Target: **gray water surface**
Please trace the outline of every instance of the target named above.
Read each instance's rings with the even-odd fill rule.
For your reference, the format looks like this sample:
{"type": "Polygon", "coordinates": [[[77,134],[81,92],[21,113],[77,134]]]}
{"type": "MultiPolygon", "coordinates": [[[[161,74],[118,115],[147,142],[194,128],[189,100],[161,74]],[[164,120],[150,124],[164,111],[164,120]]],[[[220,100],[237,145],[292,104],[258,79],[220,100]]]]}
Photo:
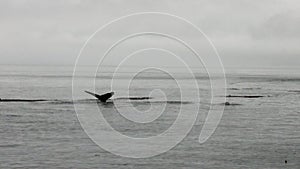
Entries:
{"type": "MultiPolygon", "coordinates": [[[[204,98],[196,123],[187,137],[174,148],[167,152],[154,157],[142,159],[132,159],[114,155],[97,146],[87,135],[82,128],[77,118],[73,104],[80,104],[86,107],[86,111],[94,111],[88,109],[94,100],[83,92],[82,99],[85,101],[72,102],[72,90],[70,72],[53,72],[52,67],[42,71],[38,68],[27,72],[2,67],[0,82],[0,98],[18,98],[49,99],[53,101],[28,103],[16,102],[0,102],[0,168],[300,168],[300,108],[299,104],[300,96],[300,78],[269,75],[264,76],[260,75],[242,76],[237,74],[228,77],[228,94],[235,95],[261,95],[266,96],[261,98],[228,98],[227,101],[238,104],[226,106],[222,119],[216,131],[209,140],[203,144],[199,144],[198,139],[208,107],[207,102],[204,98]]],[[[147,137],[159,134],[168,128],[175,121],[180,102],[172,102],[167,104],[166,113],[152,124],[144,125],[132,124],[115,114],[116,110],[113,105],[111,107],[102,104],[98,104],[107,119],[116,130],[131,137],[147,137]]],[[[165,86],[171,80],[154,77],[150,79],[140,79],[141,82],[157,87],[166,88],[174,97],[173,101],[178,101],[175,88],[165,86]]],[[[149,108],[149,101],[128,101],[120,99],[121,104],[133,104],[136,108],[143,110],[149,108]]],[[[148,91],[146,86],[135,90],[136,94],[144,95],[148,91]]],[[[164,103],[155,97],[153,101],[158,106],[164,103]]],[[[203,96],[210,97],[203,86],[203,96]]],[[[191,104],[201,104],[188,100],[187,106],[191,104]]],[[[87,77],[82,77],[83,81],[87,77]]]]}

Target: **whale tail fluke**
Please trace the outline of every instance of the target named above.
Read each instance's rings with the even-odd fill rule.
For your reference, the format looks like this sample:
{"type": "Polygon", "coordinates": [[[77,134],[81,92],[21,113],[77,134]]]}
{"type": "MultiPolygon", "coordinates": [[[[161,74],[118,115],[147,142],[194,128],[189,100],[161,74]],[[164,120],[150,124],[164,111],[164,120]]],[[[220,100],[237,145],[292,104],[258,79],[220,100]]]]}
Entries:
{"type": "Polygon", "coordinates": [[[114,92],[104,93],[106,94],[98,95],[98,94],[87,91],[84,91],[87,93],[95,97],[102,102],[105,102],[114,95],[114,92]]]}

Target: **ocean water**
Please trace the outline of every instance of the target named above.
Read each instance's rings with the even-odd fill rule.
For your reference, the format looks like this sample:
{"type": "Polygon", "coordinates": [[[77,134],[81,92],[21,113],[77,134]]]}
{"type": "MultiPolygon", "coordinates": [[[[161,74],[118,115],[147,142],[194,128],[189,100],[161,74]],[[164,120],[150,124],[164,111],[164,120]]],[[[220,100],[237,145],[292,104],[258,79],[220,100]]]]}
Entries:
{"type": "MultiPolygon", "coordinates": [[[[213,135],[203,145],[197,141],[206,116],[209,105],[210,95],[208,78],[205,74],[196,76],[199,84],[200,102],[193,97],[195,91],[190,88],[191,80],[183,74],[178,74],[178,78],[184,79],[187,96],[182,98],[175,80],[158,72],[145,72],[137,77],[129,88],[130,96],[125,94],[128,87],[123,82],[127,80],[132,71],[124,72],[116,77],[116,86],[112,89],[117,93],[108,104],[96,103],[105,118],[115,130],[130,137],[143,138],[157,135],[167,130],[175,121],[181,106],[188,112],[195,105],[200,105],[200,110],[196,122],[190,132],[181,143],[165,153],[149,158],[135,159],[114,155],[100,147],[91,140],[80,125],[74,108],[74,104],[80,105],[86,113],[97,111],[90,106],[95,103],[94,98],[84,92],[84,90],[93,90],[84,82],[94,77],[85,73],[85,67],[78,78],[80,83],[75,90],[83,90],[81,94],[73,102],[72,95],[72,66],[24,66],[0,65],[0,99],[46,99],[42,102],[0,102],[0,168],[300,168],[300,71],[296,69],[275,69],[227,70],[227,94],[233,96],[258,95],[265,96],[260,98],[249,98],[231,97],[226,99],[231,105],[226,106],[221,121],[213,135]],[[118,114],[115,105],[119,105],[124,112],[129,111],[126,106],[130,105],[141,111],[164,109],[164,113],[156,120],[148,124],[138,124],[127,120],[118,114]],[[152,96],[149,100],[131,100],[127,97],[144,97],[152,96]],[[149,95],[153,89],[159,89],[165,93],[165,100],[159,92],[149,95]]],[[[112,90],[109,84],[112,72],[108,69],[96,79],[96,91],[100,93],[112,90]]],[[[130,146],[127,150],[130,154],[130,146]]]]}

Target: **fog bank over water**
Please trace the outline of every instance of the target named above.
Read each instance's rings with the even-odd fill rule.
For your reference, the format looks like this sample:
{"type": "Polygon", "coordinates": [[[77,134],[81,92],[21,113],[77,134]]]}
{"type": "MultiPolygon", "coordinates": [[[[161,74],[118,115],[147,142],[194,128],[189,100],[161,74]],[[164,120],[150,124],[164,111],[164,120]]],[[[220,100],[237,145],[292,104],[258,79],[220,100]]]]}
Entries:
{"type": "MultiPolygon", "coordinates": [[[[202,0],[198,1],[173,1],[169,0],[155,1],[146,0],[142,2],[138,1],[75,1],[29,1],[5,0],[0,2],[0,46],[1,44],[0,56],[1,64],[60,64],[73,65],[80,49],[89,36],[93,33],[100,27],[112,20],[126,15],[138,12],[163,12],[173,14],[187,19],[199,27],[213,42],[219,52],[225,67],[299,67],[300,63],[299,55],[300,51],[299,45],[300,43],[300,2],[291,0],[238,0],[224,1],[218,0],[206,1],[202,0]]],[[[157,39],[153,38],[148,38],[144,43],[157,43],[157,39]]],[[[165,27],[166,29],[177,30],[184,33],[184,28],[165,27]]],[[[88,59],[86,64],[92,64],[95,62],[88,59]]],[[[121,29],[129,29],[131,25],[121,29]]],[[[136,44],[132,43],[132,45],[139,45],[139,40],[136,44]]],[[[190,40],[194,37],[187,35],[190,40]]],[[[106,39],[102,39],[104,44],[106,39]]],[[[170,61],[168,64],[173,65],[170,61]]]]}

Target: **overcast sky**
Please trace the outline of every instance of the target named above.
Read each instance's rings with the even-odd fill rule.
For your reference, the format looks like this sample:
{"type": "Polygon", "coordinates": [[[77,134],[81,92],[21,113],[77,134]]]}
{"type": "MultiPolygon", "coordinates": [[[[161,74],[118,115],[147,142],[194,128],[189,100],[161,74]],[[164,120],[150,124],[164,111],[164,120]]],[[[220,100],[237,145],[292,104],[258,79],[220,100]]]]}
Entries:
{"type": "Polygon", "coordinates": [[[73,65],[81,47],[90,35],[100,27],[112,20],[128,14],[139,12],[164,12],[180,16],[187,19],[199,27],[209,37],[216,47],[221,57],[225,67],[268,67],[273,66],[278,67],[299,67],[300,63],[300,0],[294,0],[183,0],[180,1],[174,0],[96,0],[92,1],[68,0],[55,1],[51,0],[0,0],[0,56],[1,64],[56,64],[73,65]]]}

